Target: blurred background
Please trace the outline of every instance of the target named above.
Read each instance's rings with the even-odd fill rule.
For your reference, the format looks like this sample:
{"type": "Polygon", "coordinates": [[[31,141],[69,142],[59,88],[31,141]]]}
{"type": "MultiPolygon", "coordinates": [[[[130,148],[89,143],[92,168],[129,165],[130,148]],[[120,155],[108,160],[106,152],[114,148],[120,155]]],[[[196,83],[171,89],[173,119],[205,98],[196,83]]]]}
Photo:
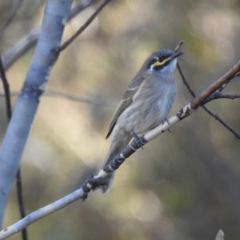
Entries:
{"type": "MultiPolygon", "coordinates": [[[[116,0],[111,2],[85,32],[69,47],[60,56],[51,74],[47,91],[55,91],[89,99],[91,103],[70,100],[62,97],[43,96],[22,159],[21,166],[24,188],[25,209],[29,213],[54,201],[77,189],[87,177],[96,172],[103,162],[111,141],[105,139],[109,123],[116,106],[127,86],[144,61],[153,51],[163,48],[174,49],[181,39],[185,42],[182,48],[184,55],[179,58],[181,68],[194,91],[198,94],[223,74],[240,59],[240,2],[236,0],[195,1],[191,0],[166,1],[160,0],[116,0]]],[[[30,239],[89,239],[150,240],[154,239],[173,240],[214,240],[219,229],[223,230],[227,239],[240,239],[240,156],[239,140],[200,108],[193,115],[173,127],[171,133],[167,132],[148,144],[127,160],[117,173],[111,191],[104,196],[95,191],[83,204],[80,200],[55,213],[36,222],[28,228],[30,239]]],[[[1,37],[0,50],[3,55],[31,31],[41,25],[46,1],[36,0],[25,0],[12,23],[1,37]]],[[[236,130],[240,131],[239,99],[232,101],[223,99],[209,103],[208,107],[219,115],[236,130]]],[[[12,91],[19,91],[24,81],[34,50],[34,47],[8,69],[7,74],[12,91]]],[[[174,114],[192,99],[176,70],[177,96],[170,116],[174,114]]],[[[65,40],[73,34],[96,8],[101,1],[97,2],[69,22],[64,33],[65,40]]],[[[16,198],[16,188],[13,186],[6,212],[4,227],[8,226],[20,218],[16,198]]],[[[1,0],[0,5],[0,16],[1,26],[5,22],[17,1],[9,0],[1,0]]],[[[4,97],[0,97],[0,138],[3,139],[7,124],[4,97]]],[[[237,77],[225,88],[224,93],[240,93],[240,83],[237,77]]],[[[16,234],[8,239],[20,239],[20,234],[16,234]]]]}

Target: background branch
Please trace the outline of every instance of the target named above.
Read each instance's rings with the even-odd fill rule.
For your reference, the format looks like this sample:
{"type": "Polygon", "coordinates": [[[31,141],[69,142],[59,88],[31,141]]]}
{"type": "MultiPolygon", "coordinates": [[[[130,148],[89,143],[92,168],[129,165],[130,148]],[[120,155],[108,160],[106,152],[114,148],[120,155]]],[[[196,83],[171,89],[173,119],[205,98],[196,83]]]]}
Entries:
{"type": "Polygon", "coordinates": [[[0,35],[2,35],[5,30],[10,24],[14,18],[16,14],[22,3],[22,0],[18,0],[18,1],[15,7],[9,17],[0,30],[0,35]]]}
{"type": "MultiPolygon", "coordinates": [[[[205,106],[201,106],[206,112],[214,118],[220,123],[233,134],[236,138],[240,139],[240,134],[235,130],[228,124],[223,120],[215,113],[213,113],[210,109],[205,106]]],[[[179,64],[177,64],[177,67],[183,81],[183,82],[190,93],[193,97],[196,97],[196,95],[193,90],[190,86],[185,77],[181,69],[179,64]]],[[[211,95],[205,100],[204,104],[205,104],[213,100],[215,99],[211,98],[213,96],[218,93],[221,93],[218,91],[222,91],[226,86],[230,80],[228,81],[217,89],[215,93],[211,95]]],[[[237,97],[237,94],[236,95],[237,97]]]]}
{"type": "MultiPolygon", "coordinates": [[[[21,57],[29,50],[34,46],[35,46],[39,37],[40,31],[40,27],[36,29],[32,30],[29,34],[18,42],[15,46],[10,49],[4,54],[2,59],[4,68],[6,70],[11,66],[21,57]]],[[[85,9],[97,1],[98,0],[87,0],[85,1],[79,1],[71,11],[67,19],[67,21],[69,21],[85,9]]]]}
{"type": "Polygon", "coordinates": [[[205,104],[213,100],[222,99],[229,99],[233,100],[237,98],[240,98],[240,94],[225,94],[218,91],[217,91],[211,95],[206,101],[205,104]]]}
{"type": "MultiPolygon", "coordinates": [[[[105,100],[101,98],[87,97],[85,97],[77,95],[70,94],[53,90],[46,90],[43,95],[43,96],[47,97],[51,97],[65,99],[70,101],[81,102],[89,104],[99,105],[103,106],[116,107],[117,105],[117,101],[111,100],[105,100]]],[[[11,94],[11,96],[18,96],[20,92],[16,91],[12,91],[11,94]]],[[[0,97],[5,97],[5,94],[2,92],[0,92],[0,97]]]]}
{"type": "Polygon", "coordinates": [[[39,39],[30,67],[20,94],[16,102],[13,114],[2,143],[0,151],[0,175],[1,179],[0,184],[0,227],[2,226],[3,218],[9,193],[14,179],[17,173],[19,164],[24,147],[26,143],[33,120],[38,107],[40,97],[44,91],[47,83],[48,77],[57,58],[53,49],[59,48],[64,27],[63,21],[68,17],[71,5],[71,0],[62,0],[60,5],[58,0],[50,0],[47,4],[43,22],[39,39]],[[50,27],[52,31],[49,32],[50,27]],[[59,14],[55,14],[56,11],[59,14]]]}
{"type": "Polygon", "coordinates": [[[58,50],[59,52],[64,50],[65,49],[80,35],[91,23],[98,15],[100,12],[111,0],[104,0],[100,5],[95,11],[87,20],[76,32],[74,35],[67,40],[60,46],[58,50]]]}
{"type": "MultiPolygon", "coordinates": [[[[4,70],[1,58],[1,54],[0,57],[0,73],[3,85],[5,99],[6,105],[6,109],[8,121],[9,123],[12,114],[11,105],[11,100],[10,87],[4,70]]],[[[23,188],[22,184],[21,171],[19,166],[16,178],[17,197],[19,207],[20,215],[21,218],[24,218],[26,216],[24,204],[23,195],[23,188]]],[[[27,230],[25,227],[21,232],[23,240],[27,240],[28,238],[27,234],[27,230]]]]}

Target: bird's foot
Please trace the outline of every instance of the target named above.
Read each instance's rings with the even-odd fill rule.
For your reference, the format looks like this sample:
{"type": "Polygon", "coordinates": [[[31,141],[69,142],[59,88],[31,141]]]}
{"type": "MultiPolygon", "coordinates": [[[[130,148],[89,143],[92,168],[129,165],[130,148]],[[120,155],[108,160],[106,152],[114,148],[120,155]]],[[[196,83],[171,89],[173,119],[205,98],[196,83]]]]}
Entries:
{"type": "Polygon", "coordinates": [[[134,139],[139,147],[140,149],[140,146],[143,150],[143,146],[144,144],[139,136],[133,131],[132,130],[132,135],[134,139]]]}

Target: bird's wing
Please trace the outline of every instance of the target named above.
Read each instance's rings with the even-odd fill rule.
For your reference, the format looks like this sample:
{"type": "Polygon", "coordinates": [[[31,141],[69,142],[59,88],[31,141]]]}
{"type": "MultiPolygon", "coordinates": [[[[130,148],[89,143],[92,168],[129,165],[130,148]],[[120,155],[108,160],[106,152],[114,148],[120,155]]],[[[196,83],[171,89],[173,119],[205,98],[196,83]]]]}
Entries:
{"type": "Polygon", "coordinates": [[[133,102],[133,98],[134,96],[138,91],[143,82],[144,78],[144,77],[139,78],[139,77],[136,76],[130,83],[124,95],[122,100],[120,102],[112,118],[109,128],[106,138],[107,139],[111,134],[119,117],[126,108],[133,102]]]}

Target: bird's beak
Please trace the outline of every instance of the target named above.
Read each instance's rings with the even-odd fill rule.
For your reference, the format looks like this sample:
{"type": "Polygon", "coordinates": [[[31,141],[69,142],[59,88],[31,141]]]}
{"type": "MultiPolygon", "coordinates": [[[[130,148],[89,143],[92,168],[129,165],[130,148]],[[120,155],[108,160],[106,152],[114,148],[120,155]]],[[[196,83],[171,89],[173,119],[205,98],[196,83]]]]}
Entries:
{"type": "Polygon", "coordinates": [[[176,52],[171,56],[171,60],[172,60],[182,55],[184,53],[180,52],[176,52]]]}

